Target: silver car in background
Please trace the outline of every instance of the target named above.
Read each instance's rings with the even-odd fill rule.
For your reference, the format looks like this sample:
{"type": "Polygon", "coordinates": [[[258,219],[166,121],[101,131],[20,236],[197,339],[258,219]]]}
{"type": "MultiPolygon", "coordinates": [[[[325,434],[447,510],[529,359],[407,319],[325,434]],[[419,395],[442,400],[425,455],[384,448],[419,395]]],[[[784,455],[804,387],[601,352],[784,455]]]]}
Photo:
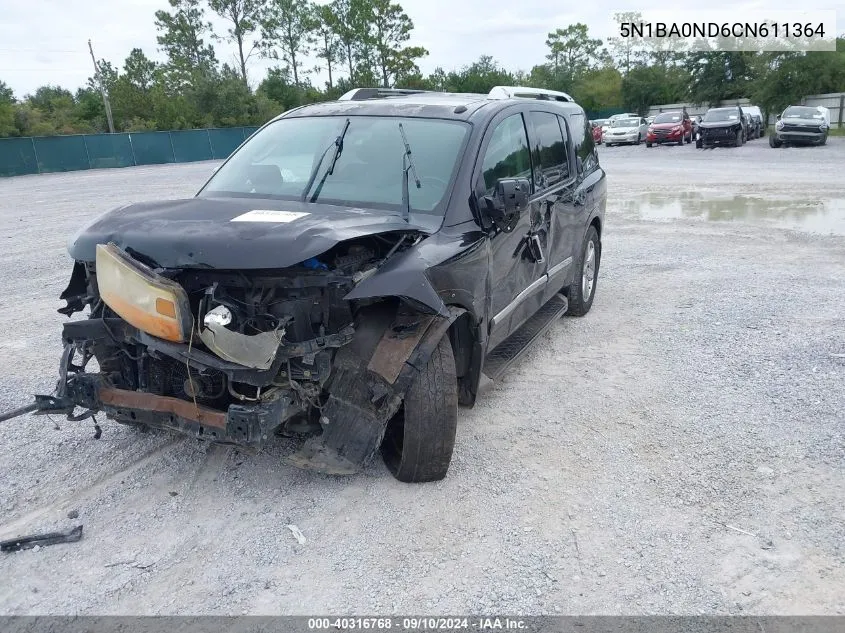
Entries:
{"type": "Polygon", "coordinates": [[[613,145],[626,144],[640,144],[647,134],[648,125],[643,117],[630,117],[628,118],[614,118],[611,122],[610,127],[604,139],[605,145],[609,147],[613,145]]]}

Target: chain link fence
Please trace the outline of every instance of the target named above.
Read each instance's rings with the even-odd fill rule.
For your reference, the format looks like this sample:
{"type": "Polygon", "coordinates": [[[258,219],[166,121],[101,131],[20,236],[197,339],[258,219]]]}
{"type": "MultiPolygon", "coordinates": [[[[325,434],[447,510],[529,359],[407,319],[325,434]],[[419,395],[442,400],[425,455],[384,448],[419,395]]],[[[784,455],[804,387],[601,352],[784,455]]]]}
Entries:
{"type": "Polygon", "coordinates": [[[0,176],[10,176],[79,170],[200,161],[227,158],[258,127],[234,127],[171,131],[13,138],[0,139],[0,176]]]}

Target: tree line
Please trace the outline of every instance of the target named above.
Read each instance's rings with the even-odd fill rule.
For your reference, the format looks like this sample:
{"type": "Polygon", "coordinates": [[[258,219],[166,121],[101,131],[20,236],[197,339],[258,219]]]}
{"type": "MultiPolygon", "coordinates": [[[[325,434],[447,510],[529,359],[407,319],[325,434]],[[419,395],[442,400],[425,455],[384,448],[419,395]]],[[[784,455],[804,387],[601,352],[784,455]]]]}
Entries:
{"type": "MultiPolygon", "coordinates": [[[[547,58],[529,70],[506,70],[492,56],[481,56],[475,63],[448,71],[438,66],[430,75],[421,73],[418,63],[429,51],[409,44],[414,24],[399,4],[386,0],[337,0],[320,6],[308,0],[169,0],[170,10],[155,11],[158,48],[167,58],[161,63],[152,60],[140,49],[133,49],[120,66],[102,58],[97,63],[97,72],[76,92],[49,84],[20,99],[0,80],[0,137],[106,132],[108,128],[102,93],[108,95],[116,131],[135,131],[259,125],[293,106],[334,99],[353,86],[391,86],[457,92],[487,93],[494,85],[522,85],[567,91],[589,112],[620,108],[642,112],[652,104],[686,101],[705,105],[747,96],[767,111],[775,112],[806,95],[845,90],[845,38],[838,38],[836,52],[689,51],[678,41],[611,37],[607,40],[591,37],[587,25],[578,23],[554,30],[546,37],[547,58]],[[253,91],[249,82],[250,63],[259,57],[275,62],[253,91]],[[213,42],[229,42],[236,52],[232,63],[220,63],[213,42]],[[225,32],[216,31],[208,18],[216,14],[226,26],[225,32]],[[318,72],[328,79],[321,87],[311,83],[318,72]]],[[[636,12],[617,14],[618,22],[637,20],[636,12]]]]}

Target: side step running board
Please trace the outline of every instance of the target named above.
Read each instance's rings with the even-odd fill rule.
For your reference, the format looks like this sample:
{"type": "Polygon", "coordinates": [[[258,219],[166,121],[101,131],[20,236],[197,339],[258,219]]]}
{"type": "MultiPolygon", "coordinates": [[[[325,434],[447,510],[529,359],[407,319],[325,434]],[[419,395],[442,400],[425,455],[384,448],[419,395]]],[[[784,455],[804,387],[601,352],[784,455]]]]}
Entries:
{"type": "Polygon", "coordinates": [[[544,305],[516,331],[488,354],[484,362],[483,373],[493,380],[499,379],[511,365],[517,360],[531,347],[532,343],[550,329],[551,327],[568,309],[568,301],[563,295],[557,294],[544,305]]]}

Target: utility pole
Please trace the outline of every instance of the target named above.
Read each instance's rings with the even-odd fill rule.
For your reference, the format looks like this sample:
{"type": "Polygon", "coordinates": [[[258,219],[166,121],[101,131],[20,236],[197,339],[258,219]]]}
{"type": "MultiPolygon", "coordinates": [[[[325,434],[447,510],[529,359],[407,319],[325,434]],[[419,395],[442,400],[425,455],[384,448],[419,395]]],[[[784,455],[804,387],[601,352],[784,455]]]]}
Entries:
{"type": "Polygon", "coordinates": [[[95,71],[95,77],[100,77],[100,88],[104,103],[109,130],[110,133],[114,134],[114,127],[112,113],[106,90],[103,84],[99,66],[94,55],[92,44],[90,38],[88,41],[88,45],[95,71]]]}

